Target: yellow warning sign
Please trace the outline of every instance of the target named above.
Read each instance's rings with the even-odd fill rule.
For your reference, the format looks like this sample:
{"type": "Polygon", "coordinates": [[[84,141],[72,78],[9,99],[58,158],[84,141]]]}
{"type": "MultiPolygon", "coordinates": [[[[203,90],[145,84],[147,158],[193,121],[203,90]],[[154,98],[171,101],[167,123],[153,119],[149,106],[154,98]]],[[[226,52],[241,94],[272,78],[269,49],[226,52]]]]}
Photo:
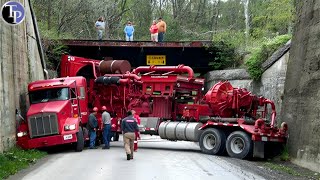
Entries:
{"type": "Polygon", "coordinates": [[[164,55],[147,55],[146,58],[147,65],[166,65],[166,56],[164,55]]]}

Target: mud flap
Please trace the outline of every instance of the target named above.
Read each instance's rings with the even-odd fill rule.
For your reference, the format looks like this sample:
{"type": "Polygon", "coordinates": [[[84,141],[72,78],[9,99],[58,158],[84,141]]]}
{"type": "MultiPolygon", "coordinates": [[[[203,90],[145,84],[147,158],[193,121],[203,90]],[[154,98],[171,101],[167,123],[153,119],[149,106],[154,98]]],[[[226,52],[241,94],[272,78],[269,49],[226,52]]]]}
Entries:
{"type": "Polygon", "coordinates": [[[264,144],[265,146],[264,142],[256,141],[252,142],[254,143],[253,152],[253,157],[262,158],[264,158],[265,153],[264,152],[264,144]]]}

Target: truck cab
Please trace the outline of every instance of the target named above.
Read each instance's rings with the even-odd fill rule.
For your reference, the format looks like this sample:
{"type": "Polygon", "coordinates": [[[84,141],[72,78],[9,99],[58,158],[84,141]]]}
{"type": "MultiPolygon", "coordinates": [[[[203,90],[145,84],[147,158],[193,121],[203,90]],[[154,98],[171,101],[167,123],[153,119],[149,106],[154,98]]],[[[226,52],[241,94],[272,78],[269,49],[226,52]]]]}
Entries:
{"type": "Polygon", "coordinates": [[[81,151],[84,147],[85,133],[84,127],[88,120],[88,110],[87,106],[88,102],[87,98],[86,79],[82,77],[67,77],[63,78],[36,81],[29,84],[28,87],[30,106],[27,113],[27,119],[19,124],[17,134],[18,145],[26,149],[38,148],[73,143],[76,151],[81,151]]]}

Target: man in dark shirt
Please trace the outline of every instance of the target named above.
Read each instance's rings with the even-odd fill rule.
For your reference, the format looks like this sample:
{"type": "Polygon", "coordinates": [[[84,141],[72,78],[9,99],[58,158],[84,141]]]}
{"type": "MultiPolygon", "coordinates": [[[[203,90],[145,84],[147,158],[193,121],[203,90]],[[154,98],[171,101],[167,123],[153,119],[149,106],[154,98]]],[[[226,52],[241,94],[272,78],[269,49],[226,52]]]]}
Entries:
{"type": "Polygon", "coordinates": [[[121,126],[124,142],[124,147],[126,152],[127,158],[127,160],[133,159],[134,145],[135,136],[135,132],[139,132],[139,129],[137,125],[137,121],[133,116],[132,111],[128,111],[127,113],[127,117],[122,120],[121,126]]]}
{"type": "Polygon", "coordinates": [[[97,149],[97,147],[95,147],[96,135],[96,131],[98,126],[98,122],[96,117],[98,110],[98,109],[99,108],[95,107],[93,108],[93,112],[89,115],[89,119],[87,125],[88,131],[89,129],[89,134],[90,144],[89,149],[97,149]]]}

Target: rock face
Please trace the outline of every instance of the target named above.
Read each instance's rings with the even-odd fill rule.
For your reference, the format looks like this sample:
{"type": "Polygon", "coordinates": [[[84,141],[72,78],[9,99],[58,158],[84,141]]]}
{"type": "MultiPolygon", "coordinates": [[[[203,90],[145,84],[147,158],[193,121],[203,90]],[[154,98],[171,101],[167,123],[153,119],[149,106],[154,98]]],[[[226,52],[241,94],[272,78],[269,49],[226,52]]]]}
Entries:
{"type": "Polygon", "coordinates": [[[320,45],[319,41],[320,29],[320,1],[310,0],[312,1],[296,1],[297,17],[297,23],[295,27],[290,54],[290,62],[288,63],[288,67],[285,84],[284,99],[282,107],[282,119],[288,122],[290,134],[289,143],[289,153],[295,158],[294,162],[300,165],[316,171],[320,172],[320,45]]]}
{"type": "MultiPolygon", "coordinates": [[[[26,16],[24,20],[21,24],[14,26],[7,25],[1,18],[0,23],[0,100],[1,104],[0,109],[0,152],[9,148],[15,144],[16,124],[16,119],[15,110],[18,109],[24,114],[26,113],[28,101],[27,92],[27,84],[32,81],[45,78],[44,77],[43,71],[35,38],[34,30],[28,2],[27,0],[20,0],[20,3],[24,5],[26,13],[26,16]]],[[[4,0],[0,0],[1,5],[8,1],[4,0]]]]}

